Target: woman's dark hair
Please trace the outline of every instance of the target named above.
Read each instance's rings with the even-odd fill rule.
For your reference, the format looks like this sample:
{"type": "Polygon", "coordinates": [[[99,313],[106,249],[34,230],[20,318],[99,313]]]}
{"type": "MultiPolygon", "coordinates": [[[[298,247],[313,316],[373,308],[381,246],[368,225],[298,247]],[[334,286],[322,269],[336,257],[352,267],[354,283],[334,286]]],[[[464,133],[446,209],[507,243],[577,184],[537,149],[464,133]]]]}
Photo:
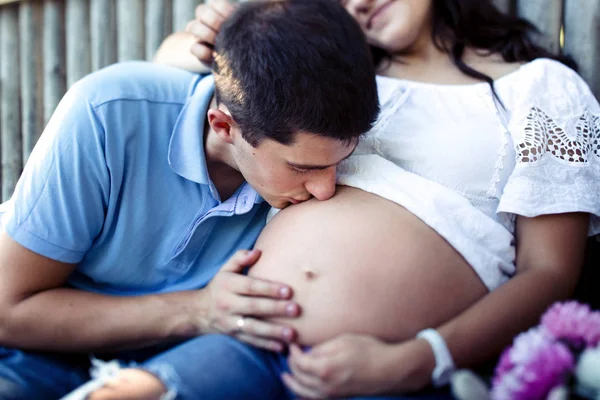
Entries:
{"type": "MultiPolygon", "coordinates": [[[[433,0],[432,33],[434,43],[437,48],[449,54],[454,63],[460,71],[469,76],[489,83],[494,91],[493,81],[490,77],[470,67],[463,62],[462,57],[465,49],[469,47],[501,55],[506,62],[527,62],[539,58],[550,58],[561,62],[576,71],[577,65],[570,57],[554,54],[533,42],[535,35],[539,34],[539,30],[530,22],[520,17],[503,13],[489,0],[433,0]]],[[[378,48],[372,48],[374,59],[377,65],[390,55],[378,48]]]]}

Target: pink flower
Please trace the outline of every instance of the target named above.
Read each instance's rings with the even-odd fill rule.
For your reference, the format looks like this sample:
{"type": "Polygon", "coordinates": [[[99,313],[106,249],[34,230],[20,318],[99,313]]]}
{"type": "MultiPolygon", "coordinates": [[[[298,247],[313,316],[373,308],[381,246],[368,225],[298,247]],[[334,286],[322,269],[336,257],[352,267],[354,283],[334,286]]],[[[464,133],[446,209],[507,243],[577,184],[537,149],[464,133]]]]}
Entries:
{"type": "Polygon", "coordinates": [[[504,352],[495,373],[491,394],[492,400],[544,400],[553,388],[564,384],[573,371],[575,364],[574,357],[565,345],[556,341],[543,330],[534,328],[517,336],[513,342],[513,346],[504,352]]]}
{"type": "Polygon", "coordinates": [[[563,340],[576,348],[586,347],[594,347],[600,343],[600,312],[591,311],[588,305],[581,304],[575,301],[569,301],[567,302],[554,304],[542,317],[541,324],[545,330],[557,340],[563,340]]]}

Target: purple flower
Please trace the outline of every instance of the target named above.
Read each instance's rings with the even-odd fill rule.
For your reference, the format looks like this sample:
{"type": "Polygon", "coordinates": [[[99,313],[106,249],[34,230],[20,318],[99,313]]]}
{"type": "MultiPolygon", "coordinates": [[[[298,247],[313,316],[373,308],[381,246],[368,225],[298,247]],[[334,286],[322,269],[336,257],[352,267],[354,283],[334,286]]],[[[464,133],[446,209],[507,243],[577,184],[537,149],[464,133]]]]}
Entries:
{"type": "Polygon", "coordinates": [[[591,311],[589,306],[575,301],[560,303],[556,303],[542,316],[541,325],[552,336],[557,340],[563,340],[576,349],[584,347],[594,347],[600,343],[600,312],[591,311]]]}
{"type": "Polygon", "coordinates": [[[564,344],[557,342],[542,329],[534,328],[517,336],[514,341],[512,347],[505,351],[495,372],[491,394],[492,400],[544,400],[551,390],[558,386],[563,384],[573,371],[575,364],[574,357],[564,344]]]}

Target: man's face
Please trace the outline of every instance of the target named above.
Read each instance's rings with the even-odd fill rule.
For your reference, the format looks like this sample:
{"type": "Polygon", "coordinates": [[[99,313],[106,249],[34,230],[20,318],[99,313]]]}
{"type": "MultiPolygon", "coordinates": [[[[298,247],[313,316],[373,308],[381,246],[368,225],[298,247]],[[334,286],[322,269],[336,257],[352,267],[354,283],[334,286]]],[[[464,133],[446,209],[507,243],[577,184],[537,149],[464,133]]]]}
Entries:
{"type": "Polygon", "coordinates": [[[294,144],[284,145],[270,139],[263,139],[257,147],[253,147],[240,135],[235,136],[233,155],[240,171],[248,183],[273,207],[280,208],[307,200],[314,197],[320,200],[329,199],[335,193],[336,175],[337,165],[352,154],[357,143],[346,143],[309,133],[300,132],[296,134],[294,144]]]}

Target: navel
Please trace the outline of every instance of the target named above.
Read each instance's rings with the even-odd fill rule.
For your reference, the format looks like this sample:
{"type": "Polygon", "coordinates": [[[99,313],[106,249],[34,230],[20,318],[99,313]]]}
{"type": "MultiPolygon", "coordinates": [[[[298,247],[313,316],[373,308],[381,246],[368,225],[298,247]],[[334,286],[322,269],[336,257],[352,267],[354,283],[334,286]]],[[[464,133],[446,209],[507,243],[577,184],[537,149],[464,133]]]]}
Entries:
{"type": "Polygon", "coordinates": [[[317,274],[312,268],[308,267],[304,267],[303,266],[302,271],[306,279],[310,281],[311,280],[315,279],[317,276],[317,274]]]}

